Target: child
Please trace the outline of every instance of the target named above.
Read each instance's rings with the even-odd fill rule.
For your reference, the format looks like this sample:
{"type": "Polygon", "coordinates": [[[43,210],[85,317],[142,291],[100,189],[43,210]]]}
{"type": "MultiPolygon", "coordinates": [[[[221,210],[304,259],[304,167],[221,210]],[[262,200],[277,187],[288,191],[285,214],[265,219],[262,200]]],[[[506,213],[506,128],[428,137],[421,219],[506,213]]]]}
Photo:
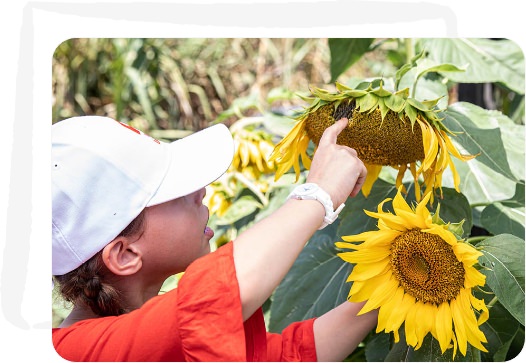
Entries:
{"type": "Polygon", "coordinates": [[[340,361],[350,354],[377,322],[377,312],[356,316],[363,304],[344,303],[320,317],[292,324],[280,334],[266,332],[261,307],[289,270],[305,244],[315,231],[334,220],[347,197],[357,195],[367,171],[353,149],[336,144],[337,136],[349,122],[344,118],[327,129],[321,139],[312,163],[306,184],[298,186],[284,204],[272,214],[211,254],[209,244],[214,232],[207,226],[208,208],[202,204],[206,186],[218,178],[228,169],[233,157],[234,145],[228,127],[218,124],[171,143],[160,142],[127,125],[105,117],[85,116],[60,121],[52,126],[52,187],[53,275],[63,297],[75,306],[69,316],[52,332],[54,348],[63,358],[73,361],[340,361]],[[166,277],[185,271],[176,288],[162,295],[158,294],[166,277]]]}

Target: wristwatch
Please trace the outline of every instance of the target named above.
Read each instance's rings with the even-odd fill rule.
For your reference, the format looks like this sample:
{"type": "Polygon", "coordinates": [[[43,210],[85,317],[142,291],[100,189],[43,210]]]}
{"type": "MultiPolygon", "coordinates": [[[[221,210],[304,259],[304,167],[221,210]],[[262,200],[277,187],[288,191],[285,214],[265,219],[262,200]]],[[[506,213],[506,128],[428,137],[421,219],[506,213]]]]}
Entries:
{"type": "Polygon", "coordinates": [[[316,200],[320,202],[323,206],[325,210],[325,216],[322,225],[318,229],[320,230],[324,228],[329,224],[333,223],[337,218],[339,214],[345,205],[343,202],[335,211],[333,205],[332,200],[328,193],[326,192],[315,183],[306,183],[298,186],[294,188],[287,198],[288,199],[311,200],[316,200]]]}

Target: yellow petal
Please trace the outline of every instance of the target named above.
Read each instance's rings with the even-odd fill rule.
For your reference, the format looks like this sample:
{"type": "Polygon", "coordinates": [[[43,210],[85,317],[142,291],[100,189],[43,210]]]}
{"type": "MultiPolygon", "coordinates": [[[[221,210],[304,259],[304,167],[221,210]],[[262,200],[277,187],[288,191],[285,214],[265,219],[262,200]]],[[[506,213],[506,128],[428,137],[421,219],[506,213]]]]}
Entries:
{"type": "Polygon", "coordinates": [[[427,193],[422,200],[418,204],[415,211],[415,214],[422,217],[423,220],[426,221],[426,226],[428,226],[428,222],[430,217],[430,213],[426,206],[431,197],[432,193],[427,193]]]}
{"type": "Polygon", "coordinates": [[[486,276],[474,268],[472,267],[464,266],[464,267],[466,271],[465,276],[464,287],[468,289],[470,289],[476,286],[484,286],[486,280],[486,276]]]}
{"type": "Polygon", "coordinates": [[[419,349],[423,342],[425,337],[433,328],[435,321],[436,314],[437,310],[436,306],[432,304],[422,303],[418,302],[417,305],[417,315],[419,319],[419,323],[416,327],[416,332],[418,343],[415,347],[415,349],[419,349]]]}
{"type": "Polygon", "coordinates": [[[379,213],[367,211],[365,211],[366,214],[371,217],[381,219],[383,223],[391,228],[391,229],[403,232],[407,229],[405,226],[404,220],[400,217],[397,216],[390,213],[379,213]]]}
{"type": "Polygon", "coordinates": [[[402,184],[403,178],[407,169],[407,165],[404,164],[399,166],[396,181],[396,186],[397,188],[401,187],[401,191],[405,193],[406,193],[406,189],[404,185],[402,184]]]}
{"type": "Polygon", "coordinates": [[[452,319],[451,310],[448,302],[443,302],[438,306],[438,311],[436,317],[436,325],[437,339],[439,342],[442,353],[448,348],[451,342],[453,334],[452,325],[452,319]]]}
{"type": "MultiPolygon", "coordinates": [[[[414,305],[416,301],[414,297],[410,294],[404,293],[402,300],[398,305],[395,312],[390,316],[390,322],[386,326],[387,331],[397,331],[400,327],[406,318],[409,311],[414,305]]],[[[399,289],[404,290],[400,286],[399,289]]]]}
{"type": "Polygon", "coordinates": [[[381,306],[379,310],[378,319],[377,332],[384,330],[387,332],[398,330],[399,326],[393,326],[391,316],[399,313],[399,307],[402,303],[404,294],[404,291],[402,287],[398,287],[395,292],[392,296],[386,303],[381,306]]]}
{"type": "Polygon", "coordinates": [[[363,164],[366,166],[367,172],[366,179],[363,184],[361,188],[362,193],[366,197],[369,195],[374,183],[377,180],[378,176],[382,169],[382,165],[377,165],[365,163],[363,164]]]}
{"type": "Polygon", "coordinates": [[[444,241],[453,246],[459,243],[456,237],[450,232],[441,226],[439,225],[435,225],[430,228],[426,229],[423,229],[422,232],[429,233],[437,235],[444,240],[444,241]]]}
{"type": "Polygon", "coordinates": [[[401,187],[398,187],[398,191],[394,198],[392,203],[395,214],[397,214],[397,216],[400,211],[404,211],[409,213],[413,213],[413,211],[409,205],[407,203],[403,197],[401,193],[401,187]]]}
{"type": "Polygon", "coordinates": [[[470,293],[470,298],[472,306],[477,310],[482,312],[481,313],[477,321],[477,322],[479,326],[481,325],[488,320],[489,316],[489,312],[487,307],[483,299],[478,299],[471,294],[470,293]]]}
{"type": "Polygon", "coordinates": [[[336,254],[345,261],[352,263],[370,263],[379,261],[385,258],[388,258],[390,254],[390,250],[385,248],[369,248],[371,249],[366,249],[362,251],[358,251],[346,252],[336,254]]]}
{"type": "Polygon", "coordinates": [[[364,241],[371,237],[376,235],[378,233],[375,231],[367,231],[359,234],[355,235],[342,236],[342,239],[347,242],[357,242],[364,241]]]}
{"type": "Polygon", "coordinates": [[[467,347],[467,335],[465,325],[465,323],[462,312],[463,307],[461,303],[455,298],[450,301],[451,312],[454,324],[455,334],[457,339],[459,351],[465,356],[467,347]]]}
{"type": "Polygon", "coordinates": [[[364,242],[363,242],[361,246],[362,248],[383,247],[389,247],[392,243],[395,238],[399,236],[402,232],[394,230],[378,230],[380,231],[375,231],[375,235],[370,237],[364,242]]]}
{"type": "Polygon", "coordinates": [[[477,156],[478,155],[461,155],[457,149],[453,144],[449,136],[445,131],[441,130],[440,131],[440,132],[445,143],[447,147],[448,152],[459,159],[465,161],[470,160],[477,156]]]}
{"type": "Polygon", "coordinates": [[[425,157],[421,165],[420,170],[424,171],[430,168],[430,167],[436,158],[438,150],[438,144],[437,137],[433,128],[425,122],[419,122],[420,127],[421,127],[424,144],[425,157]]]}
{"type": "Polygon", "coordinates": [[[418,340],[416,332],[417,327],[419,323],[419,320],[417,316],[417,304],[422,302],[417,302],[411,306],[407,313],[405,324],[405,330],[406,340],[407,344],[414,347],[418,344],[418,340]]]}
{"type": "Polygon", "coordinates": [[[371,296],[361,310],[360,313],[365,313],[372,310],[377,308],[383,304],[386,300],[390,298],[397,288],[399,283],[395,277],[391,276],[391,278],[381,285],[377,285],[377,289],[371,294],[371,296]]]}
{"type": "Polygon", "coordinates": [[[469,296],[471,292],[465,289],[461,289],[459,295],[462,301],[463,308],[461,311],[466,327],[467,339],[470,344],[476,348],[487,353],[487,349],[480,343],[484,342],[488,342],[483,332],[479,329],[474,312],[471,308],[471,302],[469,296]]]}
{"type": "Polygon", "coordinates": [[[390,260],[386,258],[386,259],[374,263],[366,264],[358,264],[354,266],[351,275],[353,281],[365,281],[370,279],[375,276],[385,273],[388,268],[390,264],[390,260]]]}

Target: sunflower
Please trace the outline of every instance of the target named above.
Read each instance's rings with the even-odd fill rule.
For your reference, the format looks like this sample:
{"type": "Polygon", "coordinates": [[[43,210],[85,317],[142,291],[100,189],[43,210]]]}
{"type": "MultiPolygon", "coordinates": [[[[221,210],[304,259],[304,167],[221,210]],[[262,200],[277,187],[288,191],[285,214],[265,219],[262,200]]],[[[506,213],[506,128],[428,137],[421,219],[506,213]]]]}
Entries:
{"type": "Polygon", "coordinates": [[[399,328],[404,323],[407,344],[419,349],[425,337],[429,332],[439,343],[442,353],[453,346],[453,358],[458,348],[465,357],[468,343],[479,350],[488,352],[482,344],[487,342],[486,337],[478,327],[488,319],[489,313],[484,301],[476,298],[472,293],[473,289],[485,285],[485,276],[474,267],[482,253],[469,244],[459,240],[451,230],[455,230],[451,224],[445,224],[436,213],[432,216],[426,206],[432,193],[427,193],[416,207],[410,207],[402,196],[400,187],[392,203],[394,214],[383,211],[383,205],[392,199],[388,198],[379,204],[377,212],[364,211],[367,215],[378,219],[378,230],[342,237],[345,242],[335,242],[338,248],[354,250],[338,253],[339,258],[354,265],[348,280],[353,282],[348,299],[354,302],[367,301],[359,313],[363,314],[374,309],[379,309],[377,331],[394,332],[395,342],[399,341],[399,328]]]}
{"type": "Polygon", "coordinates": [[[275,168],[273,162],[268,159],[275,146],[271,139],[271,135],[262,130],[236,127],[232,129],[232,132],[235,145],[235,151],[230,170],[243,172],[248,169],[251,177],[258,179],[261,174],[266,174],[274,172],[275,168]]]}
{"type": "Polygon", "coordinates": [[[396,186],[400,186],[408,168],[414,178],[417,202],[421,199],[421,186],[418,179],[422,175],[425,192],[441,188],[443,172],[449,167],[453,174],[455,190],[459,191],[460,179],[452,160],[451,155],[464,161],[471,159],[475,155],[461,155],[449,138],[454,134],[441,123],[437,106],[439,99],[421,102],[408,96],[408,88],[394,93],[383,88],[382,83],[374,89],[372,81],[359,89],[353,89],[336,82],[336,93],[318,88],[312,90],[313,97],[305,97],[311,104],[295,118],[297,122],[288,134],[276,145],[269,160],[275,162],[277,167],[275,181],[292,167],[298,180],[300,172],[300,158],[305,168],[309,170],[311,159],[307,152],[310,139],[317,146],[324,130],[338,120],[344,117],[349,119],[348,127],[338,136],[338,143],[354,148],[368,170],[367,178],[362,188],[363,195],[367,197],[383,166],[389,166],[397,170],[396,186]]]}
{"type": "Polygon", "coordinates": [[[206,186],[206,193],[203,202],[208,208],[210,215],[215,215],[219,217],[224,216],[227,211],[233,203],[235,196],[235,183],[228,172],[217,179],[217,180],[206,186]]]}

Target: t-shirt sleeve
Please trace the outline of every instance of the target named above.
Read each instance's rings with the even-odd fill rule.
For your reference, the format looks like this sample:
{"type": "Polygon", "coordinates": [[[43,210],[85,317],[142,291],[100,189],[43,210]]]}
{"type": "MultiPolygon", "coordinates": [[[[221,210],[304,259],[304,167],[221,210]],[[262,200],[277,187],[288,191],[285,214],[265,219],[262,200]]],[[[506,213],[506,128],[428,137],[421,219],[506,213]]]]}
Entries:
{"type": "Polygon", "coordinates": [[[197,260],[189,267],[179,282],[177,287],[178,295],[177,310],[179,335],[185,360],[190,361],[246,361],[245,332],[243,323],[241,302],[233,258],[233,243],[228,243],[213,253],[197,260]]]}
{"type": "Polygon", "coordinates": [[[69,361],[244,361],[246,357],[245,332],[238,284],[233,261],[232,242],[213,252],[200,258],[191,264],[181,278],[176,289],[151,299],[140,308],[124,315],[84,320],[67,328],[53,329],[53,343],[58,354],[69,361]]]}
{"type": "Polygon", "coordinates": [[[307,320],[293,323],[284,329],[281,334],[273,333],[267,333],[267,355],[268,361],[292,361],[313,362],[317,361],[316,351],[315,346],[313,326],[315,318],[307,320]]]}

